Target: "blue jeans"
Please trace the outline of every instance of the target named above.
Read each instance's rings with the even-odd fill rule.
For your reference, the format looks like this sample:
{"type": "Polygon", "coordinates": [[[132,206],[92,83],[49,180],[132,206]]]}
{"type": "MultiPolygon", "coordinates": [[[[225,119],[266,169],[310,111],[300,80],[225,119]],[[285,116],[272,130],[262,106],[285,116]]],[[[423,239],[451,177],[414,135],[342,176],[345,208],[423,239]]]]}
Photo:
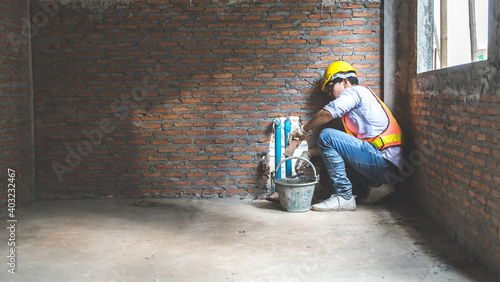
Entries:
{"type": "Polygon", "coordinates": [[[383,158],[379,150],[367,142],[358,139],[348,134],[338,130],[330,128],[326,128],[320,133],[318,143],[322,158],[329,175],[333,182],[334,189],[336,194],[348,200],[352,198],[352,186],[351,181],[347,178],[346,169],[347,164],[370,181],[382,183],[386,182],[383,174],[393,169],[392,164],[383,158]]]}

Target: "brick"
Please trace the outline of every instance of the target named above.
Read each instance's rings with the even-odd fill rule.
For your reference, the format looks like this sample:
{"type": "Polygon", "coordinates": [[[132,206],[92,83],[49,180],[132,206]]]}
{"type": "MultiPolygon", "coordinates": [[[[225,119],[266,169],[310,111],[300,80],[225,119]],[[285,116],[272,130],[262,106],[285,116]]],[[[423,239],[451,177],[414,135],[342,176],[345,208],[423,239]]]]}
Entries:
{"type": "Polygon", "coordinates": [[[334,36],[346,36],[351,35],[353,31],[349,30],[341,30],[337,31],[332,31],[331,35],[334,36]]]}
{"type": "MultiPolygon", "coordinates": [[[[203,193],[206,194],[221,194],[223,193],[223,189],[203,189],[203,193]]],[[[200,185],[211,185],[214,183],[211,181],[208,182],[210,183],[204,183],[200,185]]],[[[196,185],[196,182],[195,183],[196,185]]]]}
{"type": "Polygon", "coordinates": [[[226,192],[226,194],[238,194],[243,193],[246,191],[243,189],[228,189],[224,192],[226,192]]]}
{"type": "Polygon", "coordinates": [[[335,45],[340,44],[341,41],[339,40],[321,40],[321,44],[324,45],[331,44],[335,45]]]}
{"type": "MultiPolygon", "coordinates": [[[[216,183],[218,185],[230,185],[234,184],[234,180],[217,180],[216,183]]],[[[244,191],[243,188],[242,190],[244,191]]],[[[227,194],[227,191],[226,192],[227,194]]]]}
{"type": "Polygon", "coordinates": [[[364,12],[353,12],[353,18],[368,18],[373,17],[373,14],[372,13],[364,12]]]}
{"type": "Polygon", "coordinates": [[[286,42],[289,44],[306,44],[307,42],[307,40],[303,39],[297,39],[293,40],[287,40],[286,42]]]}
{"type": "Polygon", "coordinates": [[[191,173],[186,173],[186,177],[191,178],[196,178],[205,177],[205,173],[199,172],[189,172],[191,173]]]}
{"type": "Polygon", "coordinates": [[[326,36],[330,35],[330,31],[318,31],[312,30],[311,32],[310,30],[310,35],[313,36],[326,36]]]}
{"type": "Polygon", "coordinates": [[[331,14],[331,17],[334,18],[351,18],[351,13],[335,13],[331,14]]]}
{"type": "Polygon", "coordinates": [[[357,43],[355,44],[359,43],[361,43],[364,41],[360,39],[345,39],[344,38],[343,43],[348,44],[357,43]]]}
{"type": "Polygon", "coordinates": [[[373,30],[365,29],[354,29],[353,33],[356,34],[366,34],[370,35],[373,34],[374,31],[373,30]]]}
{"type": "Polygon", "coordinates": [[[233,171],[229,172],[229,175],[232,176],[247,176],[248,174],[248,172],[244,171],[233,171]]]}
{"type": "Polygon", "coordinates": [[[321,23],[314,22],[310,22],[308,23],[301,23],[301,26],[304,28],[316,27],[320,27],[321,25],[321,23]]]}
{"type": "Polygon", "coordinates": [[[358,21],[351,21],[347,20],[343,22],[343,25],[346,26],[363,25],[364,25],[364,21],[356,20],[358,21]]]}

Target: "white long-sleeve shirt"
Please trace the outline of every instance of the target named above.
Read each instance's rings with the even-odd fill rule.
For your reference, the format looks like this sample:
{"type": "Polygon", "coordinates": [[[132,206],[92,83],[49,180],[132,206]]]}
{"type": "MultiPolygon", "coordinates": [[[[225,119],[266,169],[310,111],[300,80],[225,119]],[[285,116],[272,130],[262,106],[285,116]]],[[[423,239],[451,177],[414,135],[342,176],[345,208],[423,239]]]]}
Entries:
{"type": "MultiPolygon", "coordinates": [[[[352,121],[352,127],[350,124],[349,128],[357,137],[365,139],[375,137],[381,134],[388,126],[389,120],[380,104],[370,91],[365,87],[359,85],[355,85],[344,90],[339,96],[324,107],[332,116],[335,119],[347,115],[352,121]]],[[[382,156],[401,170],[403,167],[402,146],[392,146],[381,151],[382,156]]]]}

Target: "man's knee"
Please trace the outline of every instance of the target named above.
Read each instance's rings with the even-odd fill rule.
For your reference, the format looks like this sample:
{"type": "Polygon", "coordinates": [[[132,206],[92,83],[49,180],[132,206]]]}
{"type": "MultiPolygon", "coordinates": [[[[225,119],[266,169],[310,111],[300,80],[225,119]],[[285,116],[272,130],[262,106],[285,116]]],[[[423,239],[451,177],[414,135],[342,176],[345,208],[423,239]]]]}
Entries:
{"type": "Polygon", "coordinates": [[[318,140],[318,144],[320,148],[324,148],[331,147],[334,145],[336,139],[340,138],[338,137],[344,132],[335,129],[329,128],[324,128],[319,135],[318,140]]]}

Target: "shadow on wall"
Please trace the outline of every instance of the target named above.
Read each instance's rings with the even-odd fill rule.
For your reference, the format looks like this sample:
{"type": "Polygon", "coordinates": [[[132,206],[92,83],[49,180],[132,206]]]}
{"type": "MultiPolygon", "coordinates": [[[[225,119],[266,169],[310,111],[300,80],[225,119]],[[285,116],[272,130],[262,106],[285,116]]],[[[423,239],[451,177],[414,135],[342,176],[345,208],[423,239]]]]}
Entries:
{"type": "Polygon", "coordinates": [[[28,10],[28,3],[24,1],[0,1],[1,12],[0,23],[0,78],[0,183],[0,214],[8,212],[10,216],[14,216],[15,207],[33,200],[35,183],[34,174],[34,164],[32,122],[32,96],[30,74],[29,25],[25,24],[29,17],[28,10]]]}
{"type": "MultiPolygon", "coordinates": [[[[146,5],[140,1],[123,4],[119,1],[101,2],[115,4],[101,14],[76,1],[56,1],[59,10],[54,15],[41,6],[33,5],[32,15],[47,15],[35,24],[36,32],[33,37],[33,63],[35,86],[35,97],[37,172],[37,189],[41,198],[92,196],[188,196],[213,197],[264,193],[270,172],[259,169],[260,157],[269,151],[269,127],[275,117],[302,117],[306,119],[326,103],[315,82],[331,58],[331,48],[323,47],[319,35],[330,34],[331,26],[321,26],[317,19],[324,11],[310,2],[230,5],[222,3],[188,5],[184,3],[146,5]],[[323,29],[317,36],[310,32],[323,29]]],[[[378,8],[358,6],[352,9],[374,10],[368,15],[376,20],[378,8]]],[[[344,11],[352,18],[351,8],[344,11]]],[[[380,44],[371,40],[370,46],[380,44]]]]}

